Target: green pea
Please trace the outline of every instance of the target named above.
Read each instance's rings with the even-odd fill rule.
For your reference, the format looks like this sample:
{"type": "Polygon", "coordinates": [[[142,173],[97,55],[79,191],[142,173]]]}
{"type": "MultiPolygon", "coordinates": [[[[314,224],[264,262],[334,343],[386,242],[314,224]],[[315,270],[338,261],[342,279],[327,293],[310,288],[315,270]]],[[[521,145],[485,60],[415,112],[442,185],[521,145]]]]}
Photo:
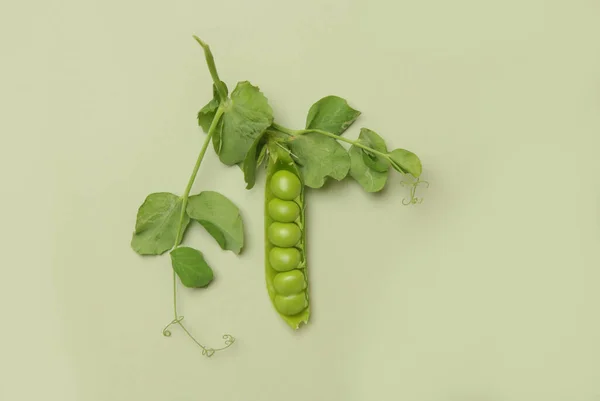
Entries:
{"type": "Polygon", "coordinates": [[[268,205],[268,210],[269,214],[273,220],[280,222],[287,223],[295,221],[298,217],[300,213],[299,206],[295,202],[282,200],[277,198],[273,198],[268,205]]]}
{"type": "Polygon", "coordinates": [[[273,247],[269,253],[269,262],[272,268],[277,271],[282,272],[290,270],[295,269],[299,266],[301,259],[300,251],[295,248],[285,248],[273,247]]]}
{"type": "Polygon", "coordinates": [[[292,270],[287,272],[279,273],[274,277],[273,284],[275,289],[278,294],[285,295],[289,295],[296,294],[302,291],[306,288],[306,282],[302,271],[298,270],[292,270]]]}
{"type": "Polygon", "coordinates": [[[301,233],[300,229],[296,224],[292,223],[285,223],[273,222],[268,229],[268,238],[271,243],[276,246],[286,248],[295,246],[301,238],[301,233]]]}
{"type": "Polygon", "coordinates": [[[275,172],[271,178],[270,187],[273,194],[278,198],[285,200],[292,200],[301,195],[302,185],[298,177],[292,173],[286,170],[281,170],[276,172],[275,172]]]}
{"type": "Polygon", "coordinates": [[[290,316],[295,315],[301,312],[308,306],[308,301],[305,292],[302,292],[297,294],[285,296],[280,295],[276,295],[274,299],[275,308],[283,315],[290,316]]]}

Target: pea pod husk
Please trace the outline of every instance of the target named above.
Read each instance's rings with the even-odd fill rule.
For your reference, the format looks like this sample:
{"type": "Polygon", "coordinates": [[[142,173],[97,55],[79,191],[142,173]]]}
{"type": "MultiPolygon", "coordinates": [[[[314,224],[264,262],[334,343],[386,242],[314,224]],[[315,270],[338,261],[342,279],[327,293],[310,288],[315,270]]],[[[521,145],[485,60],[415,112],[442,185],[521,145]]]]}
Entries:
{"type": "Polygon", "coordinates": [[[304,199],[305,193],[304,184],[299,170],[290,155],[284,150],[273,144],[269,144],[269,154],[267,170],[267,176],[265,188],[265,276],[268,293],[275,310],[288,325],[294,330],[299,328],[302,323],[309,323],[310,310],[308,276],[306,268],[305,223],[305,206],[304,199]],[[273,282],[275,276],[278,272],[270,266],[269,253],[273,247],[268,238],[267,234],[269,226],[275,221],[270,216],[268,209],[268,204],[274,197],[269,184],[274,173],[281,170],[286,170],[292,173],[298,177],[302,184],[302,189],[300,195],[292,201],[297,203],[300,209],[300,213],[298,218],[295,222],[299,227],[301,231],[301,239],[295,247],[300,251],[301,256],[301,260],[299,268],[303,271],[306,282],[307,282],[305,292],[307,300],[308,306],[298,314],[290,316],[285,315],[279,312],[275,307],[275,297],[277,294],[274,287],[273,282]]]}

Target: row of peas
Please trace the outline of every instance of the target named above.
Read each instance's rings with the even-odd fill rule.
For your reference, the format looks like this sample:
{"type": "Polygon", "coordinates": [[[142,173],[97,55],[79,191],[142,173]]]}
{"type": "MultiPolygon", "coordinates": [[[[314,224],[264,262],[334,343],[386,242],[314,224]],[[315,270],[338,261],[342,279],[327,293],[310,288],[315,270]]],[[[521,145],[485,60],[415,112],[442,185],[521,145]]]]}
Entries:
{"type": "Polygon", "coordinates": [[[274,291],[273,304],[279,313],[286,316],[298,315],[308,307],[307,280],[306,281],[303,248],[301,243],[303,239],[302,230],[300,226],[302,210],[300,206],[302,190],[302,184],[298,176],[287,170],[280,170],[273,173],[268,184],[272,196],[267,205],[268,214],[270,218],[267,229],[268,249],[268,263],[273,270],[272,281],[268,284],[274,291]]]}

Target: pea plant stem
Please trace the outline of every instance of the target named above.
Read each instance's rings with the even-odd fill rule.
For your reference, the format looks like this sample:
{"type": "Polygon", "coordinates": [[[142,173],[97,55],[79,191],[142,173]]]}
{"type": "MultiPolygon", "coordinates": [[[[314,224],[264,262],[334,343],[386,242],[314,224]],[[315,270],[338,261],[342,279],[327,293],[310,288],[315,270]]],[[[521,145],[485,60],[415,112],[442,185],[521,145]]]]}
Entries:
{"type": "Polygon", "coordinates": [[[215,130],[224,111],[222,107],[219,107],[211,124],[206,138],[202,146],[195,165],[182,197],[182,208],[179,222],[178,231],[174,246],[177,247],[181,242],[183,234],[183,222],[185,217],[186,209],[189,197],[189,194],[196,178],[197,174],[215,130]]]}
{"type": "Polygon", "coordinates": [[[390,161],[390,157],[386,154],[364,145],[358,141],[352,140],[323,130],[315,129],[311,129],[295,130],[273,123],[273,128],[283,133],[293,136],[297,136],[309,133],[316,133],[322,135],[341,141],[351,144],[383,158],[390,161]]]}
{"type": "Polygon", "coordinates": [[[194,39],[200,44],[204,51],[206,62],[212,79],[221,100],[222,101],[227,98],[227,91],[219,77],[218,74],[213,56],[209,46],[198,37],[194,35],[194,39]]]}
{"type": "MultiPolygon", "coordinates": [[[[181,198],[182,202],[181,210],[176,239],[173,247],[176,248],[180,245],[183,238],[185,216],[190,192],[195,181],[198,172],[214,133],[223,113],[223,108],[219,107],[212,122],[205,140],[203,144],[184,192],[181,198]]],[[[170,336],[169,325],[175,324],[179,325],[183,330],[198,346],[202,348],[204,354],[214,350],[209,349],[199,343],[181,322],[183,318],[179,316],[177,308],[177,276],[175,270],[173,270],[173,307],[174,319],[163,331],[163,335],[170,336]]]]}

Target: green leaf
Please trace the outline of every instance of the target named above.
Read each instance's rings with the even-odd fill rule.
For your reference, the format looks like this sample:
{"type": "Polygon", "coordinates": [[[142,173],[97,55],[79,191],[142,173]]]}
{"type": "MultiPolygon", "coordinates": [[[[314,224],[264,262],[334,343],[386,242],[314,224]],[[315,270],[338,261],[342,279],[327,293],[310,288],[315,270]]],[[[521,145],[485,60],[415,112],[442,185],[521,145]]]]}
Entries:
{"type": "MultiPolygon", "coordinates": [[[[359,137],[359,142],[382,153],[387,153],[387,147],[384,140],[375,132],[366,128],[362,128],[359,137]]],[[[390,164],[386,159],[371,153],[363,149],[362,155],[363,155],[364,162],[369,168],[379,172],[387,172],[390,164]]]]}
{"type": "Polygon", "coordinates": [[[243,163],[243,169],[245,182],[247,183],[246,189],[250,189],[254,186],[256,178],[256,172],[259,162],[261,155],[264,159],[264,154],[263,152],[265,148],[264,133],[267,131],[263,131],[255,140],[249,150],[243,163]]]}
{"type": "Polygon", "coordinates": [[[404,174],[410,174],[416,178],[420,177],[422,170],[422,165],[420,159],[413,153],[407,150],[403,149],[396,149],[391,152],[387,155],[392,159],[391,163],[393,168],[400,172],[404,174]]]}
{"type": "Polygon", "coordinates": [[[272,124],[273,120],[272,110],[266,97],[260,92],[259,88],[252,85],[246,81],[239,82],[231,95],[231,99],[224,104],[224,113],[219,125],[218,134],[214,144],[220,159],[225,165],[233,165],[244,161],[247,153],[256,139],[272,124]]]}
{"type": "MultiPolygon", "coordinates": [[[[153,193],[148,196],[138,210],[135,231],[132,238],[131,245],[134,250],[139,254],[144,255],[160,255],[173,247],[178,233],[178,229],[182,205],[182,199],[171,193],[153,193]]],[[[185,231],[189,222],[187,215],[184,215],[182,230],[185,231]]]]}
{"type": "Polygon", "coordinates": [[[364,152],[360,149],[356,147],[352,147],[349,152],[351,162],[350,175],[363,187],[366,192],[377,192],[383,189],[387,181],[388,172],[379,172],[367,166],[364,162],[363,156],[364,152]]]}
{"type": "Polygon", "coordinates": [[[347,175],[350,168],[350,158],[346,150],[337,141],[332,138],[315,133],[310,133],[297,136],[287,143],[290,148],[293,155],[297,160],[305,185],[314,188],[319,188],[323,186],[328,176],[338,180],[344,179],[347,175]]]}
{"type": "MultiPolygon", "coordinates": [[[[198,123],[202,128],[205,133],[207,133],[220,103],[226,99],[221,99],[215,85],[213,83],[213,99],[202,108],[197,115],[198,123]]],[[[227,87],[225,83],[221,81],[222,84],[227,92],[227,87]]]]}
{"type": "MultiPolygon", "coordinates": [[[[352,146],[349,151],[351,162],[350,175],[368,192],[377,192],[383,189],[387,181],[389,164],[386,160],[384,164],[379,162],[379,157],[370,155],[364,150],[356,146],[352,146]],[[376,168],[371,167],[376,166],[376,168]]],[[[361,131],[358,142],[381,152],[387,153],[387,149],[384,140],[378,134],[363,127],[361,131]]]]}
{"type": "Polygon", "coordinates": [[[244,243],[244,231],[243,222],[238,207],[226,197],[218,192],[210,191],[204,191],[197,195],[189,197],[187,208],[187,213],[189,217],[197,221],[202,225],[224,250],[230,250],[239,255],[244,243]]]}
{"type": "Polygon", "coordinates": [[[306,125],[306,129],[320,129],[337,135],[341,135],[360,115],[360,112],[350,107],[345,99],[335,96],[328,96],[321,99],[312,105],[307,116],[306,125]]]}
{"type": "Polygon", "coordinates": [[[178,247],[171,251],[170,254],[172,262],[172,266],[184,286],[192,288],[199,288],[206,287],[214,278],[213,272],[206,262],[201,252],[193,248],[187,247],[178,247]]]}

